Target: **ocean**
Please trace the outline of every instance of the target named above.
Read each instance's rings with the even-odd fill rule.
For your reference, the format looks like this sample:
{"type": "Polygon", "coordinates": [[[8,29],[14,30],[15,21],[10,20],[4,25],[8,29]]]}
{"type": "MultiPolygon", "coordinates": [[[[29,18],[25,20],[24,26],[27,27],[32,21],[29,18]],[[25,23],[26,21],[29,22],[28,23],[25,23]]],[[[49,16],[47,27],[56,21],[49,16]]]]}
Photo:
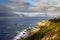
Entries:
{"type": "Polygon", "coordinates": [[[7,18],[3,17],[1,18],[0,16],[0,40],[12,40],[16,35],[17,37],[18,32],[20,32],[25,29],[29,27],[33,27],[31,26],[35,25],[36,22],[41,21],[45,19],[45,17],[21,17],[23,18],[17,17],[18,18],[10,17],[12,18],[8,17],[5,17],[7,18]]]}

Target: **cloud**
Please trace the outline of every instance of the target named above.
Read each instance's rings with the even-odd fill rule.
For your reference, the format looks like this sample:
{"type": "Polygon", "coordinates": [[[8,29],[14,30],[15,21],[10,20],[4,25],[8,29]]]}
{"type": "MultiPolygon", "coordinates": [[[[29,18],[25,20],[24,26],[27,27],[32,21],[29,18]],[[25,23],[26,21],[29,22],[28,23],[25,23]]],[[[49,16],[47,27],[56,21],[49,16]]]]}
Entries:
{"type": "Polygon", "coordinates": [[[7,4],[6,5],[7,5],[7,7],[8,7],[14,10],[13,11],[17,11],[17,12],[40,12],[43,9],[51,5],[53,5],[56,2],[52,0],[46,0],[44,1],[44,0],[31,0],[31,2],[27,2],[27,0],[7,0],[7,4]],[[31,3],[32,2],[32,3],[31,3]]]}
{"type": "Polygon", "coordinates": [[[6,13],[10,11],[11,11],[13,10],[7,7],[8,6],[0,5],[0,13],[6,13]]]}
{"type": "Polygon", "coordinates": [[[0,5],[0,17],[4,17],[13,16],[18,16],[18,15],[13,13],[12,9],[11,9],[4,5],[0,5]]]}
{"type": "Polygon", "coordinates": [[[16,11],[30,11],[28,10],[31,4],[22,0],[15,0],[11,1],[13,0],[8,0],[7,2],[7,6],[12,9],[16,11]]]}
{"type": "MultiPolygon", "coordinates": [[[[33,0],[30,2],[29,0],[29,2],[26,0],[7,0],[7,3],[3,6],[6,6],[2,8],[3,11],[12,13],[16,12],[43,12],[43,10],[44,10],[50,6],[53,5],[55,5],[56,1],[58,3],[59,0],[58,1],[56,0],[33,0]]],[[[51,9],[48,10],[50,11],[54,11],[55,8],[51,8],[51,9]]],[[[0,8],[1,9],[1,6],[0,8]]],[[[0,10],[0,11],[1,11],[2,10],[0,10]]],[[[33,13],[31,13],[31,14],[32,14],[33,13]]],[[[38,14],[39,14],[40,13],[38,13],[38,14]]]]}

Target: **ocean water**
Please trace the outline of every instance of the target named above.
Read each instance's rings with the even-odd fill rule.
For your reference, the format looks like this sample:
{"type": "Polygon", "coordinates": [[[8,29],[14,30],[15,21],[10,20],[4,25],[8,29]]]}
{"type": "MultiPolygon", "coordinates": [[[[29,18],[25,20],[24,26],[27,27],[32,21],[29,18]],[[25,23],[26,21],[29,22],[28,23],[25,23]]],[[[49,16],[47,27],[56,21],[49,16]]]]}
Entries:
{"type": "Polygon", "coordinates": [[[16,35],[17,37],[18,32],[19,32],[29,27],[30,26],[36,25],[34,24],[37,22],[45,19],[45,17],[28,17],[18,18],[20,17],[16,18],[11,18],[13,17],[9,18],[10,17],[4,18],[5,17],[1,18],[0,16],[0,40],[12,40],[16,35]],[[17,25],[16,26],[16,24],[17,24],[17,25]]]}

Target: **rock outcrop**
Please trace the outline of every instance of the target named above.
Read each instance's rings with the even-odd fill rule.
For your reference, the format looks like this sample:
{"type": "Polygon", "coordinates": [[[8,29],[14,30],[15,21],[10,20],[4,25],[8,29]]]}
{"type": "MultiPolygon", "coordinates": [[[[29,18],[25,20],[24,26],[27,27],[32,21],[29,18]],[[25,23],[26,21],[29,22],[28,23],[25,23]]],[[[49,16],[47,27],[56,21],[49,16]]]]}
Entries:
{"type": "Polygon", "coordinates": [[[38,26],[47,26],[51,25],[51,22],[48,20],[44,20],[40,22],[37,22],[36,25],[38,26]]]}

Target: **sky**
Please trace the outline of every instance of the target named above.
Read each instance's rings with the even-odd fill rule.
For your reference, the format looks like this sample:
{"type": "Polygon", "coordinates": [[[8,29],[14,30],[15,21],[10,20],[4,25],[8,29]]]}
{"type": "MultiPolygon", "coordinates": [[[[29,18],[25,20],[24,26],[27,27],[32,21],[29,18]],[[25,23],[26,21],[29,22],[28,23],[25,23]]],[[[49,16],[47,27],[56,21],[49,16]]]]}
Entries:
{"type": "MultiPolygon", "coordinates": [[[[48,12],[59,12],[60,11],[60,0],[0,0],[0,5],[3,5],[4,6],[4,8],[3,7],[0,7],[0,13],[1,11],[4,11],[4,12],[7,11],[7,12],[17,13],[17,14],[21,12],[29,12],[29,13],[34,13],[37,12],[38,15],[40,12],[45,12],[45,10],[48,10],[48,12]],[[7,7],[5,8],[5,7],[7,7]],[[59,10],[57,11],[57,10],[59,10]],[[2,9],[2,10],[1,10],[2,9]]],[[[28,14],[28,13],[27,14],[28,14]]],[[[56,13],[55,13],[56,14],[56,13]]],[[[59,13],[58,14],[59,14],[59,13]]],[[[34,15],[34,14],[33,15],[34,15]]]]}
{"type": "Polygon", "coordinates": [[[0,5],[7,3],[6,2],[6,0],[0,0],[0,5]]]}

